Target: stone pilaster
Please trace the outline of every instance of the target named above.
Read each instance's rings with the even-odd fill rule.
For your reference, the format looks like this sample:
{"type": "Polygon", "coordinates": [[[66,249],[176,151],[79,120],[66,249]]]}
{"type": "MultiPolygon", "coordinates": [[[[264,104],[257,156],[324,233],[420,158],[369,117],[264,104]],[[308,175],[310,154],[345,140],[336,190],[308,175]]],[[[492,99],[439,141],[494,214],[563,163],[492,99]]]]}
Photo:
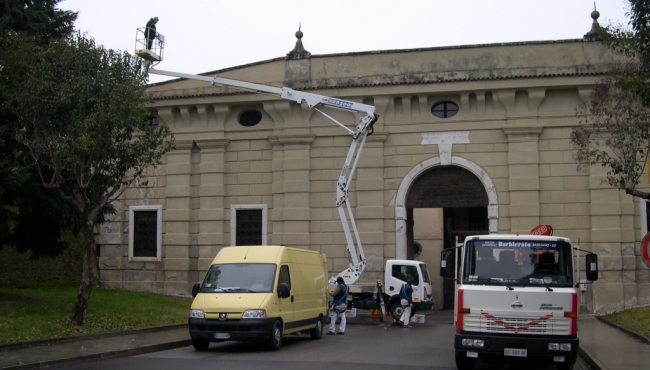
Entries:
{"type": "Polygon", "coordinates": [[[284,181],[283,162],[284,155],[282,143],[277,136],[272,136],[268,138],[272,146],[273,157],[271,166],[273,179],[271,188],[272,194],[273,208],[271,212],[270,222],[272,225],[273,232],[267,242],[272,245],[283,245],[284,224],[282,219],[284,203],[284,196],[283,185],[284,181]]]}
{"type": "Polygon", "coordinates": [[[225,170],[225,149],[229,142],[227,137],[207,140],[198,140],[197,145],[201,148],[200,177],[200,183],[198,221],[199,227],[197,276],[199,280],[204,276],[221,246],[229,244],[225,242],[224,232],[227,228],[225,217],[224,202],[225,188],[224,184],[225,170]]]}
{"type": "Polygon", "coordinates": [[[308,134],[306,135],[285,135],[269,138],[274,147],[274,158],[272,166],[274,175],[273,192],[274,196],[273,217],[273,244],[280,240],[283,245],[301,248],[310,248],[310,233],[309,226],[311,217],[309,204],[310,190],[310,146],[316,135],[308,134]],[[275,158],[275,154],[280,154],[282,159],[281,163],[275,158]],[[281,199],[278,197],[280,190],[282,194],[281,199]],[[281,153],[277,153],[280,149],[279,145],[282,146],[281,153]],[[281,204],[275,204],[276,199],[281,204]],[[281,179],[281,183],[275,182],[281,179]]]}
{"type": "Polygon", "coordinates": [[[510,192],[510,203],[511,233],[526,233],[533,227],[539,224],[540,206],[539,192],[540,188],[539,171],[539,156],[538,141],[542,128],[538,126],[506,126],[502,128],[508,139],[508,161],[509,175],[508,184],[510,192]]]}
{"type": "Polygon", "coordinates": [[[194,141],[176,141],[176,150],[167,154],[167,166],[166,209],[164,213],[165,229],[163,248],[163,258],[165,273],[165,286],[164,293],[169,294],[188,294],[191,282],[190,277],[191,264],[189,250],[190,241],[191,177],[192,148],[195,146],[194,141]]]}
{"type": "Polygon", "coordinates": [[[97,261],[99,268],[99,276],[103,286],[108,288],[119,289],[123,288],[123,271],[124,263],[128,254],[128,229],[125,237],[123,224],[128,224],[127,215],[128,209],[123,202],[113,202],[117,212],[113,215],[105,215],[106,221],[104,224],[95,226],[96,233],[95,242],[99,247],[99,253],[97,257],[97,261]]]}
{"type": "Polygon", "coordinates": [[[598,255],[599,273],[599,280],[592,285],[594,300],[594,314],[602,314],[627,308],[627,301],[631,302],[633,295],[636,302],[636,289],[632,293],[629,286],[636,278],[635,274],[627,271],[626,262],[623,256],[624,228],[625,199],[626,195],[621,191],[610,187],[602,181],[606,175],[607,169],[599,166],[591,166],[589,183],[591,226],[591,251],[598,255]]]}

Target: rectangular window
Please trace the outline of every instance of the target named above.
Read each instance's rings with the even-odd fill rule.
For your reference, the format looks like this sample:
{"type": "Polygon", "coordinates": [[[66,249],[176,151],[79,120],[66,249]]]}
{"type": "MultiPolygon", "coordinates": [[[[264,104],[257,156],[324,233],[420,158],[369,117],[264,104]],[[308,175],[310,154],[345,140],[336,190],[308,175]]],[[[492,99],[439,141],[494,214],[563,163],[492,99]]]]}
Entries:
{"type": "Polygon", "coordinates": [[[267,245],[267,205],[231,205],[231,229],[231,245],[267,245]]]}
{"type": "Polygon", "coordinates": [[[236,245],[262,245],[262,210],[259,209],[255,210],[238,210],[236,214],[237,221],[236,232],[236,245]]]}
{"type": "Polygon", "coordinates": [[[418,271],[416,266],[394,265],[392,267],[392,277],[400,280],[406,282],[409,277],[414,279],[413,285],[419,285],[419,276],[418,271]]]}
{"type": "Polygon", "coordinates": [[[162,221],[162,206],[131,206],[129,209],[129,261],[161,261],[162,221]]]}

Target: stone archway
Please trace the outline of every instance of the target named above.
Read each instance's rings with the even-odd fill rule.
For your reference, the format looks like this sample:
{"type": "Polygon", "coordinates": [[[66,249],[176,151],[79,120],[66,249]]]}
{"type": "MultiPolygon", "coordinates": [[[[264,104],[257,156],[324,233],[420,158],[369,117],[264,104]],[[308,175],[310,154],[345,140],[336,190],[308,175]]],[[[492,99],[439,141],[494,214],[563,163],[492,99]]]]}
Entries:
{"type": "MultiPolygon", "coordinates": [[[[432,169],[441,166],[440,158],[436,157],[424,161],[413,168],[404,178],[396,194],[395,201],[396,241],[396,259],[407,259],[407,229],[408,215],[406,204],[408,195],[411,188],[420,176],[432,169]]],[[[464,169],[475,175],[482,184],[487,195],[488,207],[489,233],[498,233],[498,203],[496,190],[492,181],[488,174],[478,165],[464,158],[452,156],[449,166],[456,166],[464,169]]]]}

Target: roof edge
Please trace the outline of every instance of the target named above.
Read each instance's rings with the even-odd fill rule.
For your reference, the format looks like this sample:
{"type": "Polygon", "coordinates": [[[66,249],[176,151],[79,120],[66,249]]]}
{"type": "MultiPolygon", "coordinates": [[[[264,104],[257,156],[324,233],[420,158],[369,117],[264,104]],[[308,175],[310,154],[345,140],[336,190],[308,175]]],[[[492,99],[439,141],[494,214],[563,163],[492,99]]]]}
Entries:
{"type": "MultiPolygon", "coordinates": [[[[356,52],[323,54],[317,55],[312,54],[311,59],[332,57],[383,54],[415,52],[429,51],[450,50],[477,48],[497,47],[508,46],[536,45],[547,44],[556,44],[578,42],[589,42],[582,39],[567,39],[563,40],[527,41],[520,42],[500,43],[480,44],[476,44],[452,46],[444,46],[423,48],[401,49],[380,50],[356,52]]],[[[203,76],[208,75],[212,75],[249,67],[285,60],[285,57],[274,58],[255,62],[196,74],[203,76]]],[[[176,78],[170,80],[149,84],[148,87],[158,86],[178,81],[185,80],[185,78],[176,78]]]]}

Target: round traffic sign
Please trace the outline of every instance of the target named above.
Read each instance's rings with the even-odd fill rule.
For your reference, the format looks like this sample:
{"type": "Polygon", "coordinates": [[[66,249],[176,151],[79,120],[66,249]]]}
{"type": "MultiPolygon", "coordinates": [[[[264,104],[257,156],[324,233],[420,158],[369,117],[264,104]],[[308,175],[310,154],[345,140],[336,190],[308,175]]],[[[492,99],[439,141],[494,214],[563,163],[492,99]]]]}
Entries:
{"type": "Polygon", "coordinates": [[[650,253],[649,249],[650,239],[650,232],[646,234],[642,240],[641,245],[641,250],[642,258],[645,264],[649,267],[650,267],[650,253]]]}

